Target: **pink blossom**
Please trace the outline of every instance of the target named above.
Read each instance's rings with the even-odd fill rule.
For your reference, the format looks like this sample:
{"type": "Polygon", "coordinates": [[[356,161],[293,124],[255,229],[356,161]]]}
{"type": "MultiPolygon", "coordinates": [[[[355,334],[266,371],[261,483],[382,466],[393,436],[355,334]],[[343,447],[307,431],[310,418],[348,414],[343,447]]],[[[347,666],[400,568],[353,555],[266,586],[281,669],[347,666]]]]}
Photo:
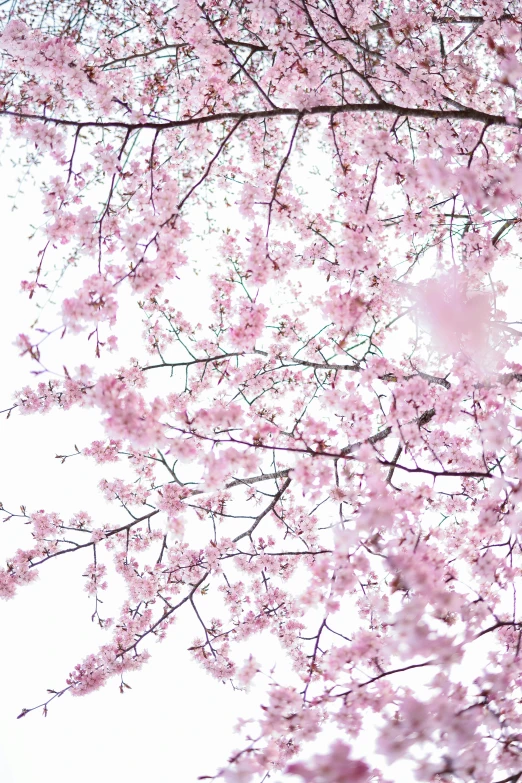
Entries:
{"type": "Polygon", "coordinates": [[[522,501],[521,330],[517,310],[519,250],[522,235],[521,32],[517,4],[491,0],[446,4],[409,0],[312,3],[225,2],[123,3],[51,4],[33,0],[7,9],[0,37],[3,129],[16,170],[41,190],[43,217],[18,212],[37,245],[18,294],[34,312],[11,336],[30,376],[2,405],[9,429],[18,427],[18,414],[49,413],[59,438],[56,461],[56,496],[89,500],[64,514],[32,501],[36,428],[27,427],[20,469],[27,498],[2,497],[0,519],[10,541],[21,537],[0,567],[0,597],[6,598],[63,563],[81,569],[92,616],[106,637],[72,671],[61,691],[48,693],[48,704],[66,710],[60,693],[87,694],[116,679],[121,691],[176,622],[196,630],[190,653],[206,673],[230,687],[264,694],[237,729],[237,750],[214,777],[244,783],[294,775],[308,783],[384,782],[389,764],[401,758],[418,780],[507,781],[517,776],[522,720],[520,659],[522,616],[516,594],[520,582],[522,501]],[[358,755],[373,725],[377,730],[376,769],[358,755]],[[78,495],[68,483],[75,470],[88,483],[78,495]],[[104,507],[91,504],[93,470],[104,507]],[[329,750],[314,753],[329,735],[341,737],[329,750]],[[77,433],[71,409],[87,426],[77,433]]]}
{"type": "Polygon", "coordinates": [[[426,323],[441,350],[448,352],[456,352],[461,349],[483,354],[487,349],[488,330],[490,313],[490,301],[487,293],[468,293],[465,281],[452,276],[438,280],[431,280],[425,283],[419,293],[420,313],[421,317],[426,323]]]}
{"type": "Polygon", "coordinates": [[[332,746],[329,753],[323,755],[317,754],[307,763],[300,762],[289,765],[286,771],[291,774],[298,775],[307,783],[363,783],[369,780],[370,769],[366,763],[360,760],[354,760],[350,759],[351,747],[339,739],[332,746]]]}
{"type": "Polygon", "coordinates": [[[231,327],[228,333],[230,344],[235,348],[248,350],[254,347],[256,341],[261,336],[268,311],[264,305],[242,301],[239,312],[239,323],[231,327]]]}
{"type": "Polygon", "coordinates": [[[85,280],[81,289],[77,291],[76,297],[65,299],[63,305],[63,311],[64,323],[69,326],[76,332],[86,327],[83,322],[97,323],[107,319],[112,326],[115,322],[117,309],[117,305],[112,284],[101,275],[93,275],[85,280]]]}

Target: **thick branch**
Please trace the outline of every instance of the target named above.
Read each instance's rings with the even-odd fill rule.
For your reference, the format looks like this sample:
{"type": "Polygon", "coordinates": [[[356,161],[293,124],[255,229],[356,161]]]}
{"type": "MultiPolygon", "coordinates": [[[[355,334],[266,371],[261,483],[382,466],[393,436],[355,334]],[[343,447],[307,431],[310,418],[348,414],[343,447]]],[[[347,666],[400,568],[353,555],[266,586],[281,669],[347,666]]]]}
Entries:
{"type": "Polygon", "coordinates": [[[95,120],[77,121],[3,109],[0,113],[16,119],[38,121],[60,126],[84,129],[93,128],[135,130],[149,129],[157,131],[163,131],[182,127],[234,120],[243,121],[284,117],[298,117],[303,114],[331,116],[350,113],[370,113],[381,112],[403,117],[416,117],[434,120],[468,120],[495,125],[522,127],[522,120],[518,117],[511,121],[503,115],[492,114],[472,108],[466,107],[462,109],[435,109],[420,107],[406,107],[382,101],[370,103],[347,103],[335,105],[318,105],[305,110],[291,107],[252,111],[231,111],[162,122],[145,121],[141,122],[126,122],[122,120],[95,120]]]}

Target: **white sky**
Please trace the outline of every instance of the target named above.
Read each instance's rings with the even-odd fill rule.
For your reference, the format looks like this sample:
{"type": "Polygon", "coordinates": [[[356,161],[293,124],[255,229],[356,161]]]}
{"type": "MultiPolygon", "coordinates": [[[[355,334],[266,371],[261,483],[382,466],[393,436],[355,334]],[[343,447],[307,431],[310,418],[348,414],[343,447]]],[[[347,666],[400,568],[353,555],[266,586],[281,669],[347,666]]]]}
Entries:
{"type": "MultiPolygon", "coordinates": [[[[147,645],[153,659],[141,670],[125,677],[133,689],[120,695],[116,678],[102,690],[85,697],[73,698],[66,694],[51,704],[47,719],[36,711],[17,721],[20,710],[45,700],[47,688],[61,689],[70,670],[109,637],[90,622],[93,602],[84,591],[83,567],[89,562],[89,554],[75,553],[42,566],[39,581],[19,590],[15,600],[0,603],[0,783],[30,783],[43,779],[58,783],[90,783],[94,780],[124,780],[129,783],[160,779],[191,783],[204,774],[213,774],[236,746],[233,728],[238,717],[248,717],[259,702],[259,694],[244,695],[210,678],[191,659],[187,649],[198,630],[182,614],[161,645],[147,645]]],[[[11,511],[24,504],[29,512],[42,508],[66,516],[82,509],[101,520],[108,512],[119,515],[116,506],[107,507],[96,487],[105,470],[84,458],[72,459],[61,465],[55,454],[72,452],[75,442],[81,448],[103,435],[95,412],[84,410],[23,417],[14,413],[9,420],[0,419],[2,470],[0,477],[0,501],[11,511]]],[[[40,195],[29,185],[14,213],[7,195],[17,190],[11,168],[3,168],[0,190],[0,222],[2,234],[2,285],[0,289],[0,361],[3,372],[0,387],[0,410],[11,403],[13,392],[32,380],[28,373],[32,368],[28,359],[20,360],[12,341],[34,319],[34,308],[20,292],[19,283],[35,265],[42,238],[28,241],[30,219],[38,220],[40,195]]],[[[12,520],[0,527],[0,565],[27,537],[20,520],[12,520]]],[[[518,286],[513,284],[509,297],[516,307],[518,286]]],[[[74,369],[74,354],[69,345],[67,360],[74,369]]],[[[407,783],[411,778],[402,773],[393,777],[407,783]]],[[[364,756],[364,747],[355,748],[356,756],[364,756]]],[[[139,338],[137,334],[127,333],[128,341],[139,338]]]]}
{"type": "MultiPolygon", "coordinates": [[[[236,746],[232,730],[238,715],[248,713],[245,694],[237,693],[206,675],[186,651],[196,631],[179,620],[162,645],[149,644],[154,660],[127,678],[133,689],[120,696],[116,679],[103,689],[86,697],[74,698],[67,695],[51,704],[47,719],[38,711],[16,721],[21,709],[45,701],[47,688],[61,688],[73,666],[108,638],[91,623],[92,601],[83,590],[82,567],[90,561],[81,552],[55,561],[42,568],[39,580],[19,591],[15,600],[0,603],[0,783],[29,783],[44,779],[59,783],[90,783],[94,780],[124,780],[130,783],[161,779],[190,783],[201,774],[212,774],[236,746]]],[[[84,508],[94,514],[108,513],[96,485],[104,472],[90,460],[80,458],[61,464],[55,453],[70,453],[75,442],[82,448],[102,433],[93,410],[63,413],[22,417],[14,413],[9,420],[0,419],[1,464],[0,499],[6,508],[17,511],[22,502],[31,511],[42,508],[65,515],[84,508]]],[[[19,359],[12,342],[18,332],[26,329],[35,312],[19,291],[19,283],[34,266],[41,239],[28,242],[29,222],[39,213],[39,194],[29,187],[14,213],[6,195],[16,189],[10,168],[3,168],[0,198],[2,281],[0,289],[0,359],[3,372],[0,387],[0,409],[12,403],[12,392],[29,382],[30,361],[19,359]]],[[[21,520],[13,520],[0,527],[0,559],[2,563],[27,537],[21,520]]],[[[122,514],[112,505],[112,513],[122,514]]]]}
{"type": "MultiPolygon", "coordinates": [[[[47,688],[60,689],[73,666],[108,640],[111,632],[102,632],[90,620],[94,602],[84,591],[83,569],[90,561],[90,553],[79,552],[41,566],[39,580],[21,589],[13,601],[0,601],[0,626],[3,630],[0,646],[0,783],[30,783],[43,778],[58,783],[117,779],[132,783],[158,779],[192,783],[200,775],[215,773],[242,741],[233,735],[237,718],[255,715],[267,682],[264,677],[250,694],[240,693],[208,676],[191,658],[187,649],[200,631],[186,613],[181,615],[163,643],[146,645],[153,658],[140,670],[124,677],[133,688],[120,695],[118,679],[111,680],[102,690],[78,699],[67,694],[51,703],[46,719],[38,710],[16,721],[19,712],[46,700],[47,688]]],[[[23,503],[29,512],[40,509],[57,512],[63,519],[82,509],[89,512],[99,525],[107,515],[122,519],[117,505],[107,505],[97,488],[100,478],[113,476],[113,466],[98,466],[82,456],[62,463],[54,455],[72,453],[75,443],[82,448],[104,435],[95,410],[72,410],[65,413],[56,410],[46,415],[21,416],[15,411],[8,420],[0,417],[0,440],[3,457],[0,478],[0,502],[15,513],[23,503]]],[[[12,342],[35,318],[35,308],[18,286],[36,265],[36,253],[44,244],[41,236],[29,242],[30,226],[41,219],[40,193],[33,185],[26,186],[14,212],[8,195],[16,192],[15,176],[10,166],[1,169],[0,220],[2,235],[2,285],[0,289],[0,362],[4,371],[0,385],[0,410],[12,404],[12,392],[37,381],[29,372],[36,367],[27,357],[21,360],[12,342]]],[[[30,536],[19,518],[0,525],[0,567],[18,547],[30,546],[30,536]]],[[[64,362],[73,370],[86,356],[76,356],[73,341],[56,342],[61,352],[51,351],[56,370],[64,362]]],[[[122,361],[140,338],[141,324],[134,316],[133,323],[126,322],[122,361]]],[[[278,646],[256,637],[251,642],[254,654],[263,645],[263,662],[268,672],[267,657],[276,663],[278,646]]],[[[200,290],[185,300],[190,307],[203,306],[200,290]]],[[[324,751],[331,739],[330,731],[319,742],[324,751]]],[[[363,757],[369,746],[357,745],[356,754],[363,757]]],[[[165,382],[167,374],[154,377],[153,384],[165,382]]],[[[283,674],[286,665],[279,663],[275,673],[283,674]]],[[[108,600],[117,586],[109,583],[108,600]]],[[[115,466],[114,475],[122,474],[119,464],[115,466]]]]}

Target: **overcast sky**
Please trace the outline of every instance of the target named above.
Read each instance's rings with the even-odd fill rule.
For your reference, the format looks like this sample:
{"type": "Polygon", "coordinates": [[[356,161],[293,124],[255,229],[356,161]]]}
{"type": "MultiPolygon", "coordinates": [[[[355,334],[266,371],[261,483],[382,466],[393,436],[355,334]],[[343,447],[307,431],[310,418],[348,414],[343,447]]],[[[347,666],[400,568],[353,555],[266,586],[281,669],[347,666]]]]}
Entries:
{"type": "MultiPolygon", "coordinates": [[[[196,633],[179,619],[164,643],[148,645],[154,657],[148,666],[126,678],[133,688],[120,695],[116,679],[102,690],[86,697],[72,698],[68,694],[52,703],[47,719],[36,711],[17,721],[18,712],[46,700],[46,688],[60,689],[74,666],[108,638],[91,623],[92,603],[84,591],[83,568],[90,560],[79,552],[42,567],[39,580],[20,590],[15,600],[0,603],[0,782],[5,783],[32,783],[37,780],[51,780],[55,783],[121,780],[134,783],[150,780],[195,781],[198,774],[212,774],[236,746],[232,730],[238,716],[246,711],[247,697],[210,678],[191,659],[186,649],[196,633]]],[[[24,504],[29,512],[42,508],[65,516],[83,508],[100,518],[108,511],[96,486],[104,471],[83,457],[60,464],[55,453],[71,453],[74,443],[85,446],[102,433],[93,410],[22,417],[14,413],[9,420],[0,419],[1,456],[0,501],[11,511],[24,504]]],[[[0,410],[12,403],[12,392],[29,382],[30,361],[19,359],[11,341],[34,319],[34,311],[20,291],[19,283],[34,266],[41,239],[29,242],[30,222],[38,221],[39,194],[30,186],[18,202],[19,209],[13,212],[7,195],[17,188],[10,168],[3,168],[0,195],[0,216],[2,227],[2,284],[0,288],[0,355],[1,359],[0,410]]],[[[0,527],[0,559],[3,564],[10,553],[30,542],[21,520],[11,520],[0,527]]]]}
{"type": "MultiPolygon", "coordinates": [[[[132,688],[121,696],[115,679],[102,690],[85,697],[73,698],[66,694],[51,704],[47,719],[36,711],[17,721],[19,712],[45,700],[47,688],[60,689],[74,666],[108,638],[90,620],[93,604],[84,591],[83,569],[89,562],[89,554],[77,553],[42,566],[39,581],[19,590],[16,600],[0,603],[0,783],[31,783],[41,779],[59,783],[122,780],[131,783],[162,779],[190,783],[199,775],[213,774],[237,745],[233,729],[238,717],[251,715],[260,691],[246,696],[210,678],[191,659],[187,650],[197,630],[181,616],[161,645],[147,645],[153,659],[142,670],[126,677],[132,688]]],[[[9,420],[0,419],[2,470],[0,477],[0,501],[11,511],[24,504],[29,512],[42,508],[66,516],[86,509],[102,525],[104,516],[119,513],[114,505],[108,509],[96,487],[105,469],[83,458],[71,459],[62,465],[55,454],[72,452],[75,443],[81,448],[103,435],[95,411],[83,410],[22,417],[15,412],[9,420]]],[[[30,224],[39,222],[40,197],[36,187],[28,186],[13,213],[8,195],[17,191],[12,169],[3,168],[0,190],[0,218],[2,226],[2,284],[0,288],[0,356],[1,362],[0,409],[12,404],[12,393],[30,381],[30,361],[19,358],[12,340],[34,320],[34,308],[20,292],[19,283],[36,264],[36,255],[43,243],[41,238],[29,242],[30,224]]],[[[30,540],[21,520],[12,520],[0,526],[0,564],[19,546],[27,546],[30,540]]],[[[508,299],[517,315],[521,275],[510,256],[506,261],[506,277],[512,284],[508,299]]],[[[70,367],[75,368],[74,343],[67,345],[57,343],[70,367]]],[[[130,344],[139,339],[139,324],[129,322],[125,337],[130,344]]],[[[408,776],[403,773],[393,778],[408,783],[408,776]]],[[[56,367],[60,369],[62,356],[55,353],[56,367]]],[[[365,748],[358,746],[355,754],[364,755],[365,748]]]]}

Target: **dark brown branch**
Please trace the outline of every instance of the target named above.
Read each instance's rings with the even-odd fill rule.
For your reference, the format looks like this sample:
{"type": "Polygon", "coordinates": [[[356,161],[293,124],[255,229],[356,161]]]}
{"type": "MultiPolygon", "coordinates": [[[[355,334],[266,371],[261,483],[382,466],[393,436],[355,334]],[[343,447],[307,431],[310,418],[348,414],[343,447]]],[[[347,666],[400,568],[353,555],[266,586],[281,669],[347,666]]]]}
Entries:
{"type": "Polygon", "coordinates": [[[104,69],[120,63],[128,62],[135,59],[148,57],[160,52],[170,49],[179,49],[192,46],[190,44],[181,42],[182,43],[167,44],[145,52],[136,53],[118,58],[105,63],[101,67],[104,69]]]}
{"type": "Polygon", "coordinates": [[[416,664],[412,664],[382,673],[364,682],[359,684],[359,687],[364,687],[384,677],[392,675],[396,673],[401,673],[413,669],[420,668],[428,666],[436,665],[437,661],[428,661],[422,663],[416,664]]]}
{"type": "MultiPolygon", "coordinates": [[[[223,37],[216,23],[205,10],[205,2],[202,6],[198,6],[209,25],[211,26],[217,35],[220,41],[229,51],[234,61],[240,70],[253,85],[263,98],[273,109],[277,108],[276,106],[269,96],[263,89],[246,68],[244,63],[241,62],[236,54],[227,43],[227,39],[223,37]]],[[[256,50],[252,49],[249,58],[254,54],[256,50]]]]}
{"type": "MultiPolygon", "coordinates": [[[[198,364],[204,364],[222,361],[228,358],[239,357],[247,355],[249,354],[245,352],[230,352],[211,357],[205,357],[182,362],[169,363],[165,362],[153,365],[148,365],[141,368],[143,371],[166,367],[170,368],[179,367],[186,367],[198,364]]],[[[266,356],[266,352],[254,351],[253,354],[262,353],[266,356]]]]}
{"type": "Polygon", "coordinates": [[[266,235],[268,237],[270,229],[271,220],[273,205],[277,198],[277,192],[281,175],[290,157],[301,119],[303,115],[299,114],[296,121],[291,138],[287,152],[281,163],[275,179],[271,200],[268,205],[268,219],[266,235]]]}
{"type": "Polygon", "coordinates": [[[493,478],[493,474],[489,472],[469,471],[448,471],[444,470],[440,471],[436,471],[428,468],[412,467],[405,466],[385,460],[379,460],[380,464],[384,466],[387,466],[413,473],[421,473],[431,475],[435,477],[455,477],[478,478],[493,478]]]}
{"type": "Polygon", "coordinates": [[[84,129],[91,128],[135,130],[144,130],[148,129],[161,131],[183,127],[233,120],[243,121],[284,117],[297,117],[303,114],[333,116],[350,113],[369,113],[382,112],[404,117],[418,117],[436,121],[459,120],[468,120],[495,125],[522,127],[522,118],[517,118],[511,122],[503,115],[491,114],[469,107],[461,109],[436,109],[400,106],[384,101],[369,103],[347,103],[335,105],[318,105],[306,110],[290,107],[252,111],[231,111],[162,122],[127,122],[120,120],[94,120],[78,121],[4,109],[0,111],[1,115],[53,124],[60,126],[84,129]]]}
{"type": "Polygon", "coordinates": [[[517,783],[522,776],[522,771],[513,774],[503,779],[498,781],[494,781],[494,783],[517,783]]]}
{"type": "Polygon", "coordinates": [[[210,172],[213,165],[243,120],[239,118],[237,121],[222,141],[218,149],[209,162],[204,172],[198,181],[193,184],[178,205],[178,210],[181,210],[185,203],[202,182],[206,179],[210,172]]]}
{"type": "Polygon", "coordinates": [[[248,530],[239,535],[232,540],[236,543],[243,538],[247,536],[250,537],[253,532],[265,516],[267,516],[274,508],[281,498],[291,482],[291,478],[287,478],[283,485],[275,495],[270,503],[256,518],[248,530]]]}
{"type": "Polygon", "coordinates": [[[403,449],[402,444],[399,444],[397,448],[391,463],[389,471],[386,479],[387,483],[391,484],[393,474],[399,458],[401,455],[403,449]]]}
{"type": "Polygon", "coordinates": [[[245,485],[249,486],[255,483],[278,478],[288,477],[290,469],[285,469],[271,473],[244,479],[236,479],[224,485],[226,489],[241,485],[245,485]]]}
{"type": "Polygon", "coordinates": [[[154,633],[155,629],[160,626],[163,622],[179,608],[187,602],[192,600],[193,595],[209,575],[208,570],[192,587],[189,593],[175,605],[169,609],[142,634],[141,633],[134,643],[128,647],[120,651],[116,657],[120,657],[129,652],[136,649],[136,646],[147,636],[151,633],[154,633]]]}

